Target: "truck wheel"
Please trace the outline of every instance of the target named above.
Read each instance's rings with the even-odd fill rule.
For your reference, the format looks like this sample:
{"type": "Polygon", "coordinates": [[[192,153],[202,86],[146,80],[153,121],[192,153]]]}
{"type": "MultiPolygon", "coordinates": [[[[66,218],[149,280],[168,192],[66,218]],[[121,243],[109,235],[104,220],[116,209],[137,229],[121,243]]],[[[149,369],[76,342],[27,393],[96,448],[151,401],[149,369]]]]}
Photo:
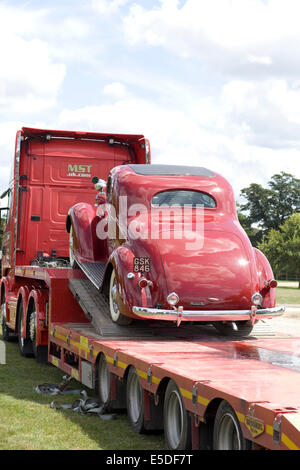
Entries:
{"type": "Polygon", "coordinates": [[[6,306],[5,297],[1,305],[1,319],[2,333],[2,337],[4,341],[10,341],[12,338],[12,330],[9,330],[11,329],[7,327],[6,322],[6,306]]]}
{"type": "Polygon", "coordinates": [[[108,409],[110,408],[109,403],[110,405],[110,393],[111,375],[108,366],[107,361],[104,354],[101,354],[98,367],[98,395],[101,403],[108,409]]]}
{"type": "Polygon", "coordinates": [[[251,448],[251,442],[243,437],[242,431],[236,414],[231,406],[224,399],[221,403],[217,411],[214,424],[213,444],[214,450],[246,450],[251,448]]]}
{"type": "Polygon", "coordinates": [[[79,267],[76,261],[74,253],[74,243],[73,228],[72,223],[70,227],[69,238],[69,258],[70,266],[74,269],[78,269],[79,267]]]}
{"type": "Polygon", "coordinates": [[[27,338],[27,327],[26,330],[26,335],[24,339],[21,335],[21,333],[23,329],[24,321],[24,316],[23,301],[21,301],[18,308],[18,338],[20,354],[25,357],[30,357],[33,355],[33,351],[31,342],[29,338],[27,338]]]}
{"type": "Polygon", "coordinates": [[[127,383],[127,412],[130,425],[135,432],[141,433],[145,432],[144,423],[144,392],[141,386],[139,377],[137,372],[135,368],[131,367],[128,374],[127,383]]]}
{"type": "Polygon", "coordinates": [[[31,307],[29,315],[29,323],[28,321],[29,327],[29,337],[32,344],[32,346],[33,352],[35,357],[37,357],[36,335],[36,328],[37,330],[36,323],[36,313],[35,304],[34,301],[31,305],[31,307]]]}
{"type": "Polygon", "coordinates": [[[128,325],[132,323],[132,318],[124,316],[120,311],[119,308],[117,298],[117,284],[116,280],[115,271],[113,270],[111,274],[110,280],[109,293],[109,303],[110,315],[113,322],[118,324],[121,325],[128,325]]]}
{"type": "Polygon", "coordinates": [[[167,387],[165,396],[164,407],[164,425],[165,441],[168,449],[173,450],[183,450],[191,448],[191,423],[189,415],[186,410],[178,387],[174,381],[170,380],[167,387]]]}
{"type": "Polygon", "coordinates": [[[236,321],[235,324],[237,329],[234,329],[232,323],[228,322],[216,322],[215,321],[214,326],[223,336],[240,337],[245,337],[250,335],[253,329],[253,324],[249,321],[236,321]]]}

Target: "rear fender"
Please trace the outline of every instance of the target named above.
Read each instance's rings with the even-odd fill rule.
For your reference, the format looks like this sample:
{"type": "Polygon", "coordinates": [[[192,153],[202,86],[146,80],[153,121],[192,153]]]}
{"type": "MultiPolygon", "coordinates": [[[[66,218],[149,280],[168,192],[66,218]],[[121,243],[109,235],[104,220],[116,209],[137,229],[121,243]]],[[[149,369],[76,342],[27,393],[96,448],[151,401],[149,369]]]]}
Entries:
{"type": "Polygon", "coordinates": [[[118,288],[119,307],[122,314],[127,316],[134,317],[132,313],[132,307],[135,305],[148,306],[152,306],[152,297],[151,288],[147,287],[142,289],[138,286],[138,281],[140,277],[140,273],[134,273],[133,266],[134,254],[129,248],[123,245],[115,250],[111,256],[110,261],[115,271],[118,288]],[[126,276],[132,272],[134,276],[130,279],[126,276]]]}
{"type": "Polygon", "coordinates": [[[70,232],[71,225],[73,228],[73,243],[75,256],[79,262],[83,262],[104,261],[107,257],[107,240],[100,240],[97,236],[96,231],[97,225],[100,220],[97,214],[96,206],[86,203],[78,203],[70,209],[67,217],[66,224],[67,231],[70,232]]]}
{"type": "Polygon", "coordinates": [[[257,262],[257,266],[259,281],[259,289],[264,298],[263,307],[266,308],[271,308],[275,307],[276,303],[276,296],[274,288],[266,287],[265,282],[272,280],[274,277],[272,269],[270,263],[262,252],[256,248],[254,248],[254,252],[256,257],[257,262]]]}

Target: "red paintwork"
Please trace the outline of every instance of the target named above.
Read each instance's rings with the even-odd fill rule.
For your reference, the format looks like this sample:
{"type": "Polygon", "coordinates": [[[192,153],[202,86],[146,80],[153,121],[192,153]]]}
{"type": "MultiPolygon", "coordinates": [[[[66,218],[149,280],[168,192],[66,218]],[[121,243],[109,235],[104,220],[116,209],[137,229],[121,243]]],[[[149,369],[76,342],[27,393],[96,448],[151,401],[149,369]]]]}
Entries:
{"type": "Polygon", "coordinates": [[[227,309],[234,310],[251,309],[251,295],[260,291],[264,298],[263,308],[275,307],[275,290],[265,286],[264,282],[274,278],[269,262],[260,251],[253,248],[245,232],[238,222],[233,191],[230,184],[220,175],[215,173],[214,177],[192,176],[164,176],[136,174],[131,167],[124,165],[112,169],[110,176],[112,180],[112,190],[108,200],[115,208],[115,214],[108,209],[108,220],[117,220],[116,239],[108,239],[108,245],[97,237],[95,227],[100,219],[96,214],[96,209],[88,205],[80,204],[71,209],[72,218],[76,233],[76,255],[79,261],[106,261],[114,266],[119,286],[119,310],[125,315],[133,317],[132,306],[142,306],[155,307],[157,303],[163,308],[170,308],[166,301],[167,295],[174,291],[179,295],[180,305],[189,310],[220,310],[227,309]],[[200,190],[214,197],[217,204],[216,208],[204,209],[204,244],[202,248],[186,249],[187,238],[178,239],[177,232],[192,230],[199,215],[198,209],[193,208],[190,218],[183,223],[181,213],[172,215],[170,225],[171,239],[164,239],[161,232],[163,229],[161,215],[165,211],[160,208],[151,208],[152,197],[161,190],[176,189],[200,190]],[[134,281],[129,281],[125,275],[133,271],[133,257],[151,257],[151,272],[144,276],[153,282],[153,287],[147,287],[143,293],[137,284],[139,277],[137,273],[134,281]],[[125,232],[136,220],[141,226],[142,239],[136,239],[129,233],[126,241],[118,235],[125,232]],[[121,218],[119,202],[124,195],[127,199],[127,222],[121,218]],[[139,214],[130,215],[130,207],[135,204],[143,205],[139,214]],[[160,236],[151,238],[146,228],[156,229],[160,236]],[[198,306],[202,301],[204,306],[198,306]]]}

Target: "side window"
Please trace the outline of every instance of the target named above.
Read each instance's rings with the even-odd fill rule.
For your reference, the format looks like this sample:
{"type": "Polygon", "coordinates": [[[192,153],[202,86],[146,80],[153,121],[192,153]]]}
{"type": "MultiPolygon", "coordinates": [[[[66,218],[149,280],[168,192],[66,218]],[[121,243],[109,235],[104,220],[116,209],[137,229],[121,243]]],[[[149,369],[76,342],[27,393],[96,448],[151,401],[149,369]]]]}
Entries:
{"type": "Polygon", "coordinates": [[[10,188],[1,195],[1,200],[5,200],[4,201],[3,207],[0,208],[1,222],[1,229],[3,229],[7,224],[9,219],[9,215],[12,208],[11,207],[12,203],[11,192],[10,188]]]}

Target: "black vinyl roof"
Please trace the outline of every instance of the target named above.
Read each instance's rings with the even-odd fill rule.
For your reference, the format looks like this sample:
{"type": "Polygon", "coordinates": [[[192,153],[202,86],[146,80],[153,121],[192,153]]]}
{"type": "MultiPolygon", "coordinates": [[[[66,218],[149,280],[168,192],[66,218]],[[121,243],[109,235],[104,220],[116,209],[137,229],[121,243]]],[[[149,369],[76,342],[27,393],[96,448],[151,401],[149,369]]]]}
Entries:
{"type": "Polygon", "coordinates": [[[155,175],[192,176],[213,177],[216,175],[208,169],[201,167],[189,166],[175,165],[153,164],[132,164],[128,166],[137,174],[144,175],[155,175]]]}

